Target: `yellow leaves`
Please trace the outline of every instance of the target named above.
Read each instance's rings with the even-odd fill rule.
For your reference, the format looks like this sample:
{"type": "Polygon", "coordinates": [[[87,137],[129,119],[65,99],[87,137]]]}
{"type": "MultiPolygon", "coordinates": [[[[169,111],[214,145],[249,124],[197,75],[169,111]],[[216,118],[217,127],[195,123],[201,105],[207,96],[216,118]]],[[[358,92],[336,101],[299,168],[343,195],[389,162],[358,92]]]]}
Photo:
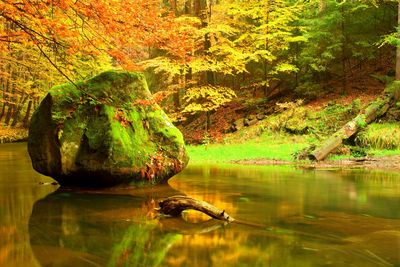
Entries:
{"type": "Polygon", "coordinates": [[[236,96],[235,92],[231,89],[226,87],[206,85],[207,86],[194,87],[187,90],[185,95],[183,98],[186,104],[182,112],[192,114],[200,112],[212,111],[229,102],[233,100],[236,96]]]}
{"type": "Polygon", "coordinates": [[[176,75],[180,75],[182,72],[182,65],[177,61],[167,57],[164,57],[160,56],[162,57],[157,57],[152,59],[146,60],[141,62],[140,65],[145,68],[152,68],[155,73],[160,73],[164,72],[167,73],[169,74],[167,75],[172,77],[176,75]]]}
{"type": "Polygon", "coordinates": [[[293,64],[289,64],[289,63],[284,62],[279,64],[274,68],[274,71],[275,73],[282,72],[288,73],[293,72],[297,72],[299,69],[295,66],[293,64]]]}

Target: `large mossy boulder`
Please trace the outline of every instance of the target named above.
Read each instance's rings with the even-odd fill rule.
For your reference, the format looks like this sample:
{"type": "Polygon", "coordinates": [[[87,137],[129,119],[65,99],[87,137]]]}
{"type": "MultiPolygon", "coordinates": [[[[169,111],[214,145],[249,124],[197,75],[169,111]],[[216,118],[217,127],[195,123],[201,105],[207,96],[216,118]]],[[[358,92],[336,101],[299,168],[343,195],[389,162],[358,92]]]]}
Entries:
{"type": "Polygon", "coordinates": [[[94,187],[132,184],[136,185],[155,184],[164,182],[184,168],[187,164],[188,160],[181,132],[172,124],[164,112],[153,100],[143,75],[137,73],[117,71],[107,71],[87,81],[74,84],[70,83],[54,87],[49,92],[33,115],[29,131],[28,148],[34,169],[40,173],[54,178],[62,185],[72,185],[94,187]]]}

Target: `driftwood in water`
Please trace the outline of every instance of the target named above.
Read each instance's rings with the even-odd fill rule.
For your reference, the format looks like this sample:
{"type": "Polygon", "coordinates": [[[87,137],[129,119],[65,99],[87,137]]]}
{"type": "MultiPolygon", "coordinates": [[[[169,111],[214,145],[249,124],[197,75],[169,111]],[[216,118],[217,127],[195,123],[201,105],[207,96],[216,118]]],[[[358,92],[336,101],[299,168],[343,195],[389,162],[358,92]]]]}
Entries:
{"type": "Polygon", "coordinates": [[[181,215],[182,211],[187,210],[191,210],[189,209],[200,211],[213,218],[216,219],[229,222],[233,222],[235,220],[224,211],[204,201],[199,200],[185,196],[173,196],[159,202],[160,211],[164,214],[173,216],[177,216],[181,215]]]}
{"type": "Polygon", "coordinates": [[[378,98],[373,102],[361,113],[353,119],[347,123],[321,145],[314,150],[309,154],[309,159],[319,161],[325,159],[331,152],[342,144],[343,140],[347,139],[356,133],[368,124],[385,114],[388,109],[399,99],[399,89],[395,89],[393,93],[388,94],[383,97],[378,98]]]}

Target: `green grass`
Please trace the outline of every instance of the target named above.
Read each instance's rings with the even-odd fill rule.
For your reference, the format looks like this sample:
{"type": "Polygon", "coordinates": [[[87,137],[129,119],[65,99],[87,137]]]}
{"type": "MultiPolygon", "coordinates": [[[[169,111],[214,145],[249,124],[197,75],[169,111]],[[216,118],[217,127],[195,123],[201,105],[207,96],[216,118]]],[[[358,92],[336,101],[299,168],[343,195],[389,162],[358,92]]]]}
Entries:
{"type": "Polygon", "coordinates": [[[370,152],[372,155],[380,157],[387,156],[391,156],[400,155],[400,149],[391,150],[385,149],[371,149],[370,152]]]}
{"type": "Polygon", "coordinates": [[[380,124],[376,123],[372,123],[363,131],[358,134],[357,139],[358,144],[364,147],[368,147],[376,149],[400,149],[400,124],[396,123],[384,123],[380,124]]]}
{"type": "Polygon", "coordinates": [[[307,143],[303,142],[296,142],[292,139],[289,139],[285,136],[281,136],[275,135],[271,136],[267,135],[266,137],[265,135],[253,141],[247,141],[239,143],[218,144],[214,144],[195,146],[188,146],[188,151],[191,162],[227,162],[235,160],[256,159],[266,159],[288,161],[294,161],[293,153],[307,146],[307,143]]]}

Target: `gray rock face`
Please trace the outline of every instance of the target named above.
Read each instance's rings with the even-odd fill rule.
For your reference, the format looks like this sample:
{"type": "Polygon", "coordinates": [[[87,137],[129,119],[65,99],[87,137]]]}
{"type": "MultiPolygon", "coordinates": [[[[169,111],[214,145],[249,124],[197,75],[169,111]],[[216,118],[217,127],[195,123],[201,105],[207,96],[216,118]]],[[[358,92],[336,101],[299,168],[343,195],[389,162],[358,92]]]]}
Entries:
{"type": "Polygon", "coordinates": [[[134,185],[156,184],[164,182],[184,168],[188,162],[188,157],[184,146],[184,142],[181,132],[175,127],[157,104],[153,101],[144,78],[141,74],[128,72],[107,71],[87,81],[74,84],[66,84],[54,87],[49,92],[33,115],[29,132],[28,149],[34,169],[40,173],[54,178],[62,185],[71,185],[93,187],[135,184],[134,185]]]}

